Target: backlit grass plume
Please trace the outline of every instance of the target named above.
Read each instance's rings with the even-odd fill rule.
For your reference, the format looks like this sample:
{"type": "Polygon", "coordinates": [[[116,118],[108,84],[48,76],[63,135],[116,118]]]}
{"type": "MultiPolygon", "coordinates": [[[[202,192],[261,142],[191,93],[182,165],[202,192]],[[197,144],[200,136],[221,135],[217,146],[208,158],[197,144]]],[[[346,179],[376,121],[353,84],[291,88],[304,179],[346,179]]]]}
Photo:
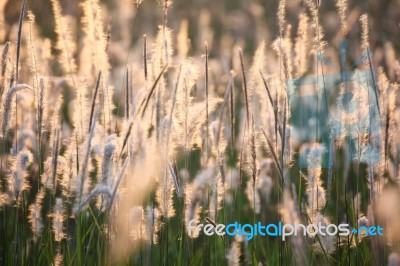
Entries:
{"type": "Polygon", "coordinates": [[[27,150],[22,150],[12,160],[10,168],[11,172],[8,177],[8,188],[10,195],[12,199],[18,202],[20,199],[21,193],[29,189],[30,187],[28,179],[28,167],[32,164],[33,160],[31,152],[27,150]]]}

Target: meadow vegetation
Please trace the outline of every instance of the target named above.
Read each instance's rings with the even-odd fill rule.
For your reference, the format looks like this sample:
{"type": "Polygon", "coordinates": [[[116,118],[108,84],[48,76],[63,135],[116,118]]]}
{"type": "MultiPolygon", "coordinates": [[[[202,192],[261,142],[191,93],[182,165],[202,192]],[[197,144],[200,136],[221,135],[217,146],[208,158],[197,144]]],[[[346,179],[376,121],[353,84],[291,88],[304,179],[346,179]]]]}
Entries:
{"type": "MultiPolygon", "coordinates": [[[[51,0],[51,13],[40,13],[32,0],[0,1],[0,224],[0,265],[387,265],[400,265],[400,109],[398,44],[389,40],[399,39],[399,28],[386,28],[382,35],[374,27],[381,27],[374,14],[373,24],[369,14],[346,0],[336,0],[332,6],[326,1],[275,1],[272,10],[253,0],[245,12],[226,12],[239,9],[240,1],[218,1],[195,11],[178,0],[115,1],[83,0],[61,5],[59,0],[51,0]],[[378,224],[384,228],[384,236],[351,235],[344,237],[327,235],[310,237],[299,234],[283,241],[278,237],[255,236],[250,242],[241,237],[195,235],[188,231],[188,222],[194,219],[198,223],[278,223],[350,224],[350,229],[378,224]],[[312,76],[323,82],[330,74],[367,73],[375,94],[371,96],[362,86],[338,84],[336,97],[316,97],[315,106],[324,106],[336,115],[343,130],[329,132],[329,142],[322,142],[319,120],[309,120],[300,128],[291,101],[298,88],[291,87],[292,80],[312,76]],[[358,107],[350,113],[340,113],[343,107],[336,99],[344,96],[349,90],[358,107]],[[378,120],[372,121],[370,98],[376,100],[378,120]],[[6,13],[6,6],[20,14],[12,20],[6,13]],[[340,40],[349,41],[344,58],[340,40]],[[43,23],[51,15],[51,28],[43,23]],[[216,10],[224,10],[219,18],[216,10]]],[[[309,86],[302,92],[324,95],[320,86],[309,86]]]]}

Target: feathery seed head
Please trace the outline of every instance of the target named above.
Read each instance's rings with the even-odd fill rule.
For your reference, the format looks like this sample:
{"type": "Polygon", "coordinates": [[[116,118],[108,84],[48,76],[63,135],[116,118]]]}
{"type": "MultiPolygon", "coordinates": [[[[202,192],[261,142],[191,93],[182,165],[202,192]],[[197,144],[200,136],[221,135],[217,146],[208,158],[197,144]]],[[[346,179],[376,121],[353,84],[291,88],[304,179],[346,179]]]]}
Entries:
{"type": "Polygon", "coordinates": [[[30,205],[29,208],[29,214],[28,218],[34,237],[34,241],[38,241],[36,240],[41,236],[43,229],[42,207],[45,192],[42,188],[37,194],[36,197],[35,202],[30,205]]]}
{"type": "Polygon", "coordinates": [[[360,20],[362,31],[361,35],[362,41],[362,48],[364,51],[368,51],[369,47],[369,32],[368,19],[368,15],[366,14],[364,14],[360,16],[360,20]]]}
{"type": "Polygon", "coordinates": [[[63,202],[61,198],[56,198],[56,202],[53,211],[50,215],[52,219],[52,228],[54,235],[54,240],[57,242],[61,242],[65,237],[64,228],[63,223],[65,219],[65,209],[63,205],[63,202]]]}
{"type": "Polygon", "coordinates": [[[286,20],[286,0],[281,0],[279,1],[278,12],[278,23],[280,36],[282,39],[283,35],[283,32],[285,28],[286,20]]]}
{"type": "Polygon", "coordinates": [[[21,150],[18,154],[14,159],[11,166],[11,173],[8,178],[9,191],[14,199],[18,201],[20,193],[25,190],[29,188],[29,184],[27,178],[28,177],[27,168],[29,167],[33,160],[31,152],[27,150],[21,150]]]}
{"type": "Polygon", "coordinates": [[[341,24],[341,30],[344,36],[345,35],[346,35],[348,31],[348,27],[346,19],[346,12],[348,7],[347,0],[336,0],[336,7],[337,7],[340,20],[341,24]]]}

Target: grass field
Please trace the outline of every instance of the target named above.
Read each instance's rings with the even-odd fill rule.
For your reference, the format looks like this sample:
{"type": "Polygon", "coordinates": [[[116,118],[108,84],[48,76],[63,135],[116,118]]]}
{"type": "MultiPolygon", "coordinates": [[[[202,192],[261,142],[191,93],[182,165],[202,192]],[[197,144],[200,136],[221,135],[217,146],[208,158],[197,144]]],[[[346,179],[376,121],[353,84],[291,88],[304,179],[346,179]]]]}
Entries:
{"type": "Polygon", "coordinates": [[[396,1],[321,1],[307,0],[245,1],[124,0],[118,1],[0,0],[0,265],[391,265],[400,265],[400,94],[399,90],[400,72],[400,4],[396,1]],[[262,233],[261,225],[280,225],[284,228],[276,235],[262,233]],[[229,234],[229,224],[248,225],[244,231],[229,234]],[[226,228],[225,234],[218,234],[219,225],[226,228]]]}

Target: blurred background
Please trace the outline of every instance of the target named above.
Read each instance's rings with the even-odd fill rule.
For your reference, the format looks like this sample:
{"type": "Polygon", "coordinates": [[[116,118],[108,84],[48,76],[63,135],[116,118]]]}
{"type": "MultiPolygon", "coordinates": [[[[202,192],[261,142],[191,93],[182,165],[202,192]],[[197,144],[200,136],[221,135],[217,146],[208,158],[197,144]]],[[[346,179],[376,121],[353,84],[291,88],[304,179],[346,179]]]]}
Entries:
{"type": "MultiPolygon", "coordinates": [[[[240,45],[247,52],[252,53],[260,41],[264,40],[269,44],[276,38],[278,29],[276,12],[279,1],[241,0],[173,0],[171,9],[169,10],[168,25],[177,33],[182,25],[182,20],[187,22],[192,51],[202,51],[206,40],[211,48],[211,56],[224,54],[228,57],[226,46],[240,45]]],[[[117,50],[128,47],[133,47],[143,34],[154,36],[157,31],[157,26],[163,22],[163,12],[161,0],[145,0],[138,4],[133,0],[103,0],[104,19],[109,23],[111,58],[116,63],[121,60],[125,61],[127,54],[117,50]],[[122,40],[126,42],[115,47],[111,46],[122,40]],[[124,38],[127,34],[130,38],[124,38]],[[128,39],[131,43],[126,43],[128,39]]],[[[358,40],[360,35],[359,16],[364,13],[369,13],[371,51],[377,53],[375,60],[383,59],[384,53],[392,47],[398,52],[400,48],[400,0],[358,0],[349,2],[348,24],[351,29],[348,38],[358,40]]],[[[54,40],[54,24],[50,0],[27,0],[28,10],[32,10],[40,27],[40,35],[54,40]]],[[[322,25],[325,29],[327,42],[338,45],[340,38],[340,25],[334,1],[319,0],[322,25]]],[[[1,41],[8,39],[12,26],[17,22],[22,0],[2,0],[0,6],[4,11],[3,35],[1,41]]],[[[302,0],[287,0],[287,20],[292,26],[292,35],[295,36],[298,22],[298,16],[305,5],[302,0]]],[[[80,0],[61,0],[64,12],[79,21],[81,15],[80,0]]],[[[385,62],[375,62],[379,64],[385,62]]]]}

